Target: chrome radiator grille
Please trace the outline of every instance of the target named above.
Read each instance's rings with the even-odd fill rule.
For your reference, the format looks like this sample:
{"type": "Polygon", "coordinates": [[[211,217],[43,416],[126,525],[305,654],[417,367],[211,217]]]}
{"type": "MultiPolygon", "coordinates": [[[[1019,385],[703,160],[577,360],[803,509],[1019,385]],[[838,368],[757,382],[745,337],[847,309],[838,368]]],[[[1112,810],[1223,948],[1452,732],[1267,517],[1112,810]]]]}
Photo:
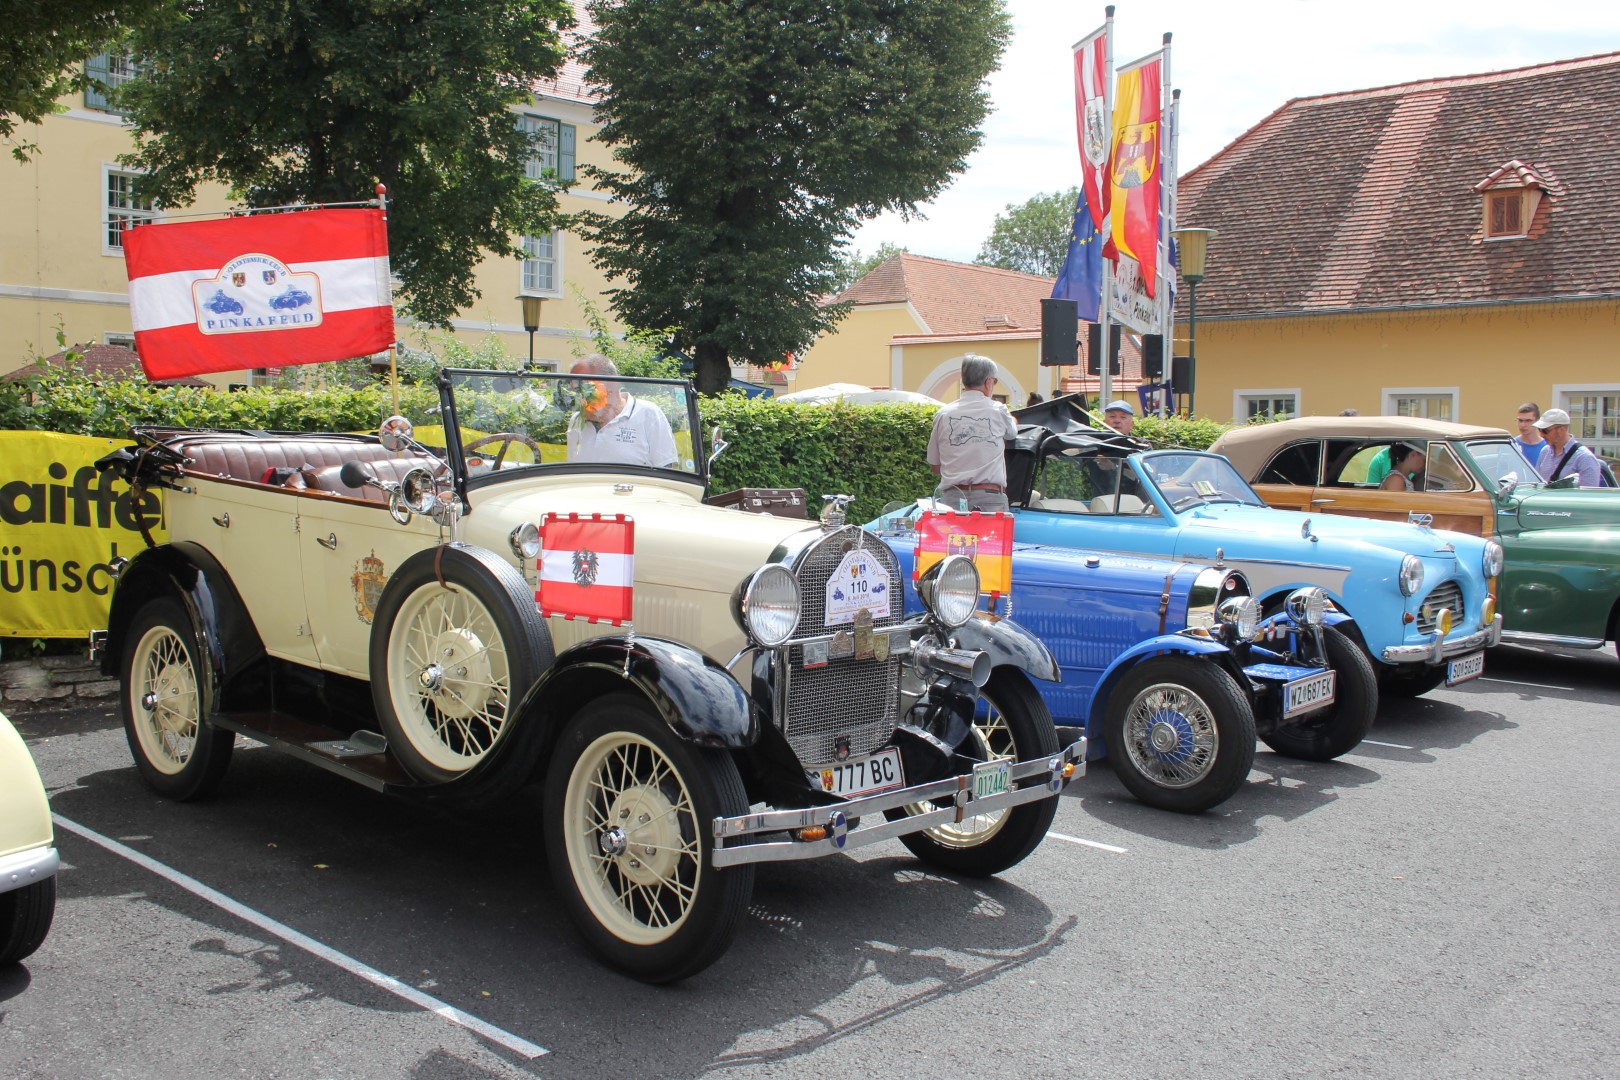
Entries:
{"type": "Polygon", "coordinates": [[[1425,598],[1419,610],[1416,625],[1418,631],[1423,634],[1431,634],[1435,631],[1440,610],[1449,607],[1453,613],[1453,625],[1459,627],[1465,624],[1465,613],[1462,608],[1462,595],[1460,587],[1455,580],[1444,582],[1434,588],[1425,598]]]}
{"type": "MultiPolygon", "coordinates": [[[[839,739],[847,740],[850,756],[871,753],[890,738],[897,722],[900,659],[893,657],[885,660],[830,657],[827,665],[805,669],[803,646],[789,647],[784,734],[804,765],[824,764],[836,760],[839,739]]],[[[829,628],[825,623],[826,586],[846,553],[858,544],[887,569],[890,584],[887,615],[873,618],[874,629],[897,625],[903,618],[903,585],[897,558],[882,541],[853,525],[831,533],[817,542],[800,560],[796,568],[800,587],[801,616],[799,633],[809,638],[851,628],[849,624],[829,628]]]]}

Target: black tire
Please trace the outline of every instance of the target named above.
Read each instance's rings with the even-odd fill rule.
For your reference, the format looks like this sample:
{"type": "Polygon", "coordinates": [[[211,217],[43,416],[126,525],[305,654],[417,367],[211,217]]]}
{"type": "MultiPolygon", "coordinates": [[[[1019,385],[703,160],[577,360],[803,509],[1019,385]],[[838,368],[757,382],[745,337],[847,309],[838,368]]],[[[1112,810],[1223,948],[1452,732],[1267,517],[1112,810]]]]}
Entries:
{"type": "Polygon", "coordinates": [[[515,706],[554,659],[549,633],[534,607],[533,590],[513,566],[488,551],[453,543],[419,552],[405,561],[388,582],[374,618],[369,651],[373,703],[391,750],[411,776],[425,783],[442,783],[463,774],[486,756],[506,733],[515,706]]]}
{"type": "Polygon", "coordinates": [[[713,963],[729,946],[747,909],[755,877],[753,865],[716,869],[712,864],[712,819],[747,813],[748,801],[736,764],[727,753],[682,741],[637,694],[615,693],[590,702],[569,722],[555,750],[546,778],[544,824],[548,862],[557,889],[585,940],[607,963],[643,981],[662,984],[691,976],[713,963]]]}
{"type": "Polygon", "coordinates": [[[138,769],[148,785],[167,797],[184,801],[208,797],[216,791],[228,767],[235,740],[234,733],[209,724],[213,683],[210,669],[201,662],[198,638],[189,615],[177,601],[167,598],[151,600],[139,611],[130,626],[121,662],[121,709],[127,740],[138,769]]]}
{"type": "Polygon", "coordinates": [[[1392,697],[1403,698],[1413,698],[1423,695],[1443,684],[1447,671],[1447,665],[1443,662],[1434,666],[1413,664],[1403,665],[1397,668],[1386,668],[1379,683],[1381,693],[1392,697]]]}
{"type": "MultiPolygon", "coordinates": [[[[1059,805],[1055,797],[901,836],[901,842],[920,860],[945,872],[972,877],[988,877],[1019,863],[1043,841],[1059,805]]],[[[989,708],[986,715],[975,718],[974,733],[989,758],[1012,756],[1016,761],[1055,754],[1059,749],[1055,728],[1046,704],[1024,673],[1010,667],[996,670],[981,692],[989,708]]],[[[1020,782],[1019,787],[1043,785],[1044,779],[1036,778],[1020,782]]],[[[907,815],[906,808],[887,812],[891,820],[907,815]]],[[[915,810],[934,809],[930,804],[915,810]]]]}
{"type": "Polygon", "coordinates": [[[1224,802],[1245,782],[1255,754],[1255,726],[1251,705],[1231,676],[1214,664],[1182,655],[1150,658],[1127,672],[1111,693],[1106,709],[1103,733],[1106,751],[1116,776],[1135,797],[1150,806],[1182,813],[1197,813],[1224,802]],[[1162,745],[1155,749],[1155,735],[1162,745]]]}
{"type": "Polygon", "coordinates": [[[1262,741],[1275,752],[1301,760],[1326,761],[1338,758],[1359,744],[1371,728],[1378,706],[1377,678],[1363,651],[1343,634],[1331,627],[1323,627],[1326,660],[1336,673],[1335,700],[1332,705],[1305,714],[1261,737],[1262,741]]]}
{"type": "Polygon", "coordinates": [[[56,880],[53,876],[15,890],[0,894],[0,969],[15,964],[33,954],[45,940],[53,921],[56,901],[56,880]]]}

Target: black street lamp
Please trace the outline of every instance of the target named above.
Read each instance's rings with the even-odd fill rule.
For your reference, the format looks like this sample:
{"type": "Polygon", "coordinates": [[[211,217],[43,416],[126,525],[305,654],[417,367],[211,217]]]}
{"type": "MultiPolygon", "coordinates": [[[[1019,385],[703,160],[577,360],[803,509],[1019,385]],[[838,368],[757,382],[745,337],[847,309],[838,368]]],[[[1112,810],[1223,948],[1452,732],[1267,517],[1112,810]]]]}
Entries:
{"type": "Polygon", "coordinates": [[[524,326],[529,336],[529,350],[528,359],[525,369],[529,370],[535,367],[534,337],[541,324],[541,310],[545,297],[526,294],[520,294],[517,298],[521,303],[524,326]]]}
{"type": "Polygon", "coordinates": [[[1180,273],[1189,290],[1189,303],[1187,373],[1188,415],[1194,412],[1196,380],[1196,288],[1205,278],[1208,243],[1215,230],[1199,228],[1188,228],[1174,231],[1180,273]]]}

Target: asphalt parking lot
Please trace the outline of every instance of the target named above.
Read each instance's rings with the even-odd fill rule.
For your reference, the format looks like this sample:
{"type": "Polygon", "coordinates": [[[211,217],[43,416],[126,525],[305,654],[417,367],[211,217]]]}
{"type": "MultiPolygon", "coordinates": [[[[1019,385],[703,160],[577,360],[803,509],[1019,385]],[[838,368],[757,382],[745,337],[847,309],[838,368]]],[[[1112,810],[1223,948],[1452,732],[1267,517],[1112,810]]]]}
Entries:
{"type": "Polygon", "coordinates": [[[1620,1074],[1620,840],[1620,662],[1614,654],[1501,648],[1491,652],[1483,679],[1413,701],[1387,701],[1368,741],[1338,763],[1298,763],[1262,751],[1246,789],[1211,813],[1186,818],[1137,805],[1101,764],[1064,796],[1053,833],[1031,858],[996,881],[959,883],[921,868],[896,843],[846,858],[762,867],[750,917],[733,949],[714,967],[679,987],[649,988],[600,968],[553,901],[532,805],[480,816],[395,802],[260,748],[239,749],[220,798],[202,804],[166,803],[140,784],[112,709],[14,714],[50,788],[64,863],[56,925],[41,952],[0,980],[0,1072],[21,1077],[308,1077],[1085,1076],[1595,1076],[1620,1074]]]}

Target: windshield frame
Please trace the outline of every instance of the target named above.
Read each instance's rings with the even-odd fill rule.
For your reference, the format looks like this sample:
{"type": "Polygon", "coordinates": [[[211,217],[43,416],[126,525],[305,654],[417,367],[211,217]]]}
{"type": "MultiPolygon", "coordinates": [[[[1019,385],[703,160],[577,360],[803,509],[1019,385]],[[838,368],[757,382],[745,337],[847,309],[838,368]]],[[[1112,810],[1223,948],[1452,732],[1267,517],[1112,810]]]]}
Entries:
{"type": "MultiPolygon", "coordinates": [[[[1139,481],[1151,489],[1164,510],[1178,516],[1202,506],[1229,503],[1263,508],[1267,506],[1229,460],[1222,455],[1185,448],[1169,448],[1132,455],[1139,481]],[[1163,485],[1160,471],[1153,463],[1175,458],[1194,458],[1219,463],[1233,483],[1227,485],[1224,480],[1219,490],[1213,493],[1191,491],[1172,500],[1163,485]],[[1223,495],[1228,497],[1218,499],[1212,495],[1223,495]]],[[[1177,475],[1186,475],[1184,470],[1177,475]]]]}
{"type": "Polygon", "coordinates": [[[1522,450],[1511,436],[1498,436],[1488,436],[1461,440],[1460,444],[1464,449],[1468,465],[1488,493],[1502,491],[1500,478],[1492,477],[1474,451],[1476,446],[1506,446],[1526,471],[1515,480],[1514,492],[1528,492],[1541,490],[1546,487],[1546,483],[1535,466],[1525,457],[1522,450]]]}

